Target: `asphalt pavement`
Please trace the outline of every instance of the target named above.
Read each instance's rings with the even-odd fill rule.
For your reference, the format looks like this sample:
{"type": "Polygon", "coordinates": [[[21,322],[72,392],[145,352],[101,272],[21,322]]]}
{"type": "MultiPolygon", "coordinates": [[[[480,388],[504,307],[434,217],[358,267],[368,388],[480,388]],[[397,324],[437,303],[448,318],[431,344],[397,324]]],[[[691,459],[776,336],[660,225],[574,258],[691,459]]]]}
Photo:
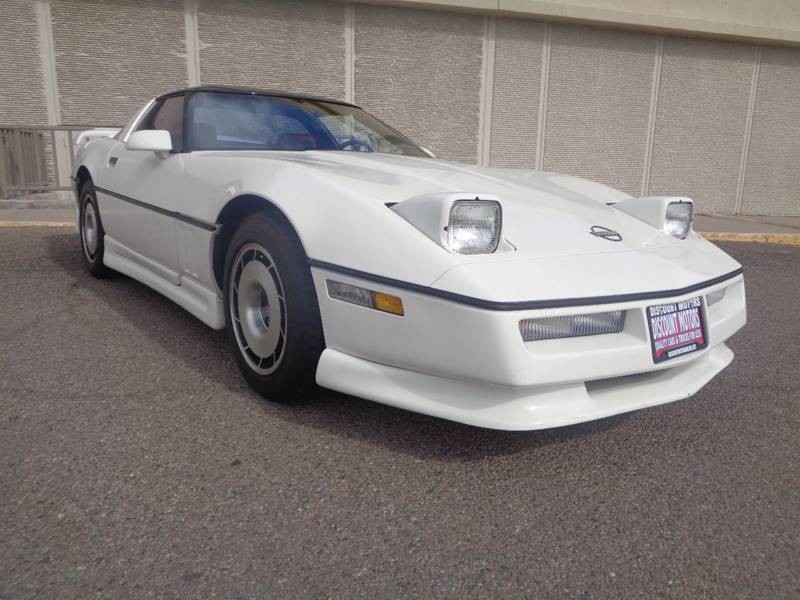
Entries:
{"type": "Polygon", "coordinates": [[[750,322],[731,342],[735,362],[692,399],[587,424],[540,432],[512,433],[477,429],[327,392],[291,407],[267,402],[249,390],[241,378],[222,332],[212,331],[171,302],[128,278],[95,281],[83,269],[77,237],[68,229],[0,229],[0,598],[174,597],[189,598],[492,598],[656,598],[797,598],[800,594],[800,387],[799,248],[751,244],[723,245],[745,266],[750,322]]]}

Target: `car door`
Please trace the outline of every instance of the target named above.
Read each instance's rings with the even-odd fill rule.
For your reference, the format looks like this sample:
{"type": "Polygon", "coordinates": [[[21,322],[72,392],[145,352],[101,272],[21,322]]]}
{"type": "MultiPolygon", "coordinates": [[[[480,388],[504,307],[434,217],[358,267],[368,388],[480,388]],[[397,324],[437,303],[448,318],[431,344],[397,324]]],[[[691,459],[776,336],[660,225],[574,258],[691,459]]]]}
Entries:
{"type": "Polygon", "coordinates": [[[125,140],[120,140],[109,152],[98,194],[101,215],[106,233],[111,239],[111,250],[123,253],[130,260],[178,285],[180,279],[176,235],[176,214],[178,209],[181,178],[185,167],[186,155],[183,150],[184,95],[173,95],[157,101],[135,130],[166,130],[170,132],[173,150],[169,153],[127,149],[125,140]]]}

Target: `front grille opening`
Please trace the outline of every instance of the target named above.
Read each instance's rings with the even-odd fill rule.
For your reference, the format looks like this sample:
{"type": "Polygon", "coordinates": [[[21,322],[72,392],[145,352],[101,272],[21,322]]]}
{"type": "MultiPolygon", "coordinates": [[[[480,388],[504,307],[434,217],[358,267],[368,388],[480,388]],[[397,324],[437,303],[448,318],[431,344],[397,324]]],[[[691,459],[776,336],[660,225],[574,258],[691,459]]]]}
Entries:
{"type": "Polygon", "coordinates": [[[587,392],[591,393],[631,384],[641,384],[657,377],[665,371],[660,370],[614,377],[588,381],[585,384],[587,392]]]}

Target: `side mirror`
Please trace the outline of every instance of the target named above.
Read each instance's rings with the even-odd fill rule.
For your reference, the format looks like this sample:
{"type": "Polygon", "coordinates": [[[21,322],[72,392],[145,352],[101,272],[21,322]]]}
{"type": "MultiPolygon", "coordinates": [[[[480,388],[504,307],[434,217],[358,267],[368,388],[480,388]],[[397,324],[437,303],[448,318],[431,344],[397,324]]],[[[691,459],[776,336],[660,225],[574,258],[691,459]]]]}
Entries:
{"type": "Polygon", "coordinates": [[[131,134],[126,144],[126,149],[131,150],[159,152],[168,152],[172,151],[172,141],[169,131],[163,130],[140,130],[131,134]]]}

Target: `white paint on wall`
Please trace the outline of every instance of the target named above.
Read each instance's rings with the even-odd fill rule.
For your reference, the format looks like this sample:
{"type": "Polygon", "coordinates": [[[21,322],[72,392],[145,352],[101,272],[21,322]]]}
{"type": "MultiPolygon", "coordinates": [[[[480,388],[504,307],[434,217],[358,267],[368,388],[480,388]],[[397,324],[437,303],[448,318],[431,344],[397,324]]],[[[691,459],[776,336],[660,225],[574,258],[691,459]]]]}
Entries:
{"type": "Polygon", "coordinates": [[[552,27],[548,22],[545,26],[542,59],[538,118],[536,148],[536,155],[535,170],[543,170],[543,165],[545,145],[545,134],[549,78],[551,46],[552,27]]]}
{"type": "Polygon", "coordinates": [[[200,86],[202,79],[201,75],[200,56],[200,46],[198,20],[198,11],[197,0],[185,0],[184,4],[185,20],[185,36],[187,72],[187,80],[189,86],[200,86]]]}
{"type": "Polygon", "coordinates": [[[644,162],[644,169],[642,181],[641,196],[647,196],[649,192],[652,167],[652,161],[656,124],[657,109],[661,78],[663,58],[664,41],[663,36],[658,35],[656,42],[655,57],[650,106],[644,162]]]}
{"type": "MultiPolygon", "coordinates": [[[[34,5],[37,23],[45,98],[47,113],[48,125],[61,125],[61,114],[52,22],[51,6],[49,0],[36,0],[34,5]]],[[[56,186],[68,186],[71,174],[71,141],[68,132],[54,132],[52,138],[54,147],[53,152],[56,186]]]]}
{"type": "Polygon", "coordinates": [[[345,68],[344,72],[345,76],[345,100],[348,102],[355,102],[355,8],[352,4],[348,4],[345,9],[344,35],[345,47],[345,68]]]}
{"type": "Polygon", "coordinates": [[[49,0],[38,0],[34,3],[38,30],[42,70],[48,121],[48,125],[58,125],[61,121],[55,54],[53,40],[52,19],[49,0]]]}
{"type": "Polygon", "coordinates": [[[755,108],[762,55],[762,50],[761,46],[755,46],[754,55],[752,79],[745,126],[744,139],[740,164],[735,207],[734,214],[741,214],[743,205],[743,199],[744,189],[751,137],[753,118],[755,108]]]}
{"type": "Polygon", "coordinates": [[[481,94],[479,109],[478,155],[477,163],[482,166],[489,166],[491,147],[491,129],[492,125],[494,72],[496,40],[496,17],[485,17],[482,51],[481,94]]]}

